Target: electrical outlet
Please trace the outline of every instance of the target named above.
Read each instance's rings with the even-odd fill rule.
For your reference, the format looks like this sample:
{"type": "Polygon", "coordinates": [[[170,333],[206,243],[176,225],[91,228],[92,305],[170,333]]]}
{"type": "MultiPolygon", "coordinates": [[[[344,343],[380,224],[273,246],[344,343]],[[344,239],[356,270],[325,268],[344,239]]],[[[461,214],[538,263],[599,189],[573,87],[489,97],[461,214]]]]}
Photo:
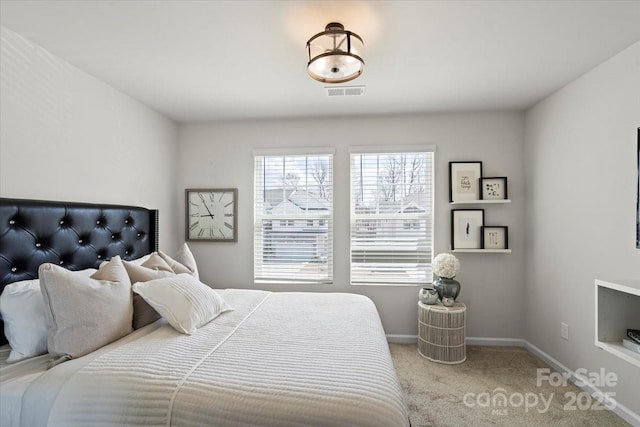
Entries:
{"type": "Polygon", "coordinates": [[[561,325],[561,329],[560,334],[562,339],[569,340],[569,325],[566,323],[562,322],[561,325]]]}

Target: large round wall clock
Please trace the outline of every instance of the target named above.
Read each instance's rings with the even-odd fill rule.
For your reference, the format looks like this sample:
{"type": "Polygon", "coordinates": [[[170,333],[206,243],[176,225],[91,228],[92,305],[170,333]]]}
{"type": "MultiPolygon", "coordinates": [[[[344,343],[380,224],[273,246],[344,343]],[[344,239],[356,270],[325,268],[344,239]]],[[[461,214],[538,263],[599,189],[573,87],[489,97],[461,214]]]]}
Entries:
{"type": "Polygon", "coordinates": [[[186,241],[227,242],[237,242],[237,189],[186,189],[185,199],[186,209],[186,241]]]}

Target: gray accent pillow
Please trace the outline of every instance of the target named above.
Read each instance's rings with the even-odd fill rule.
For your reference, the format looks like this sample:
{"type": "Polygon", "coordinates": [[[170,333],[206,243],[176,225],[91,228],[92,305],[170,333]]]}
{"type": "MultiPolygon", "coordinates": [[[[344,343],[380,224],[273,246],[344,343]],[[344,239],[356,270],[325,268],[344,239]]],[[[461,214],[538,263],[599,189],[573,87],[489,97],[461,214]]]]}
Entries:
{"type": "MultiPolygon", "coordinates": [[[[138,265],[125,261],[123,263],[132,284],[139,282],[146,282],[152,280],[174,275],[172,271],[165,261],[160,258],[158,254],[154,253],[144,264],[138,265]],[[167,265],[165,269],[162,264],[167,265]],[[152,269],[155,267],[159,269],[152,269]]],[[[157,320],[162,316],[139,295],[135,293],[133,295],[133,328],[136,330],[157,320]]]]}
{"type": "Polygon", "coordinates": [[[116,256],[89,278],[80,274],[49,263],[42,264],[39,268],[40,285],[43,296],[48,328],[48,351],[55,359],[50,366],[85,355],[132,332],[132,318],[133,314],[131,284],[129,277],[119,256],[116,256]]]}

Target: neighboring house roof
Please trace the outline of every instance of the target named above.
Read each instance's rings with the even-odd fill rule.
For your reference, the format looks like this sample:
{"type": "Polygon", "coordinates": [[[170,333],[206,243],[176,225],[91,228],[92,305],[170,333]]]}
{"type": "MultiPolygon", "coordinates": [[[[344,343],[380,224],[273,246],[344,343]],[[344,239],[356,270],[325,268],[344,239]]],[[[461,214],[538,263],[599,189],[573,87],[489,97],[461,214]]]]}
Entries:
{"type": "Polygon", "coordinates": [[[327,201],[322,199],[319,197],[306,191],[294,191],[289,195],[288,200],[303,210],[328,210],[329,206],[327,201]]]}
{"type": "Polygon", "coordinates": [[[425,193],[415,193],[407,196],[401,201],[379,201],[379,213],[397,213],[402,212],[407,213],[426,212],[427,209],[424,206],[427,200],[425,193]]]}
{"type": "MultiPolygon", "coordinates": [[[[406,203],[403,209],[403,212],[408,213],[406,212],[414,213],[421,212],[425,212],[425,209],[414,202],[409,202],[407,205],[406,203]]],[[[400,212],[400,209],[397,211],[400,212]]]]}
{"type": "Polygon", "coordinates": [[[277,215],[296,214],[302,210],[298,206],[292,203],[288,199],[279,203],[271,209],[271,214],[277,215]]]}
{"type": "MultiPolygon", "coordinates": [[[[284,201],[282,198],[284,193],[280,190],[271,190],[269,199],[273,208],[271,213],[278,214],[296,213],[299,211],[308,211],[329,210],[329,203],[316,195],[304,190],[286,191],[289,193],[284,201]]],[[[427,211],[426,207],[428,199],[426,193],[413,193],[408,195],[401,201],[379,201],[379,213],[393,213],[406,212],[410,213],[423,212],[427,211]]],[[[362,207],[361,209],[369,210],[373,213],[375,209],[362,207]]]]}
{"type": "Polygon", "coordinates": [[[404,197],[403,201],[404,205],[409,206],[412,204],[419,207],[424,211],[425,211],[428,204],[428,198],[427,193],[420,192],[418,193],[411,193],[404,197]]]}
{"type": "Polygon", "coordinates": [[[271,214],[284,214],[297,213],[300,211],[308,211],[328,210],[329,207],[328,202],[322,199],[317,196],[306,191],[294,191],[289,194],[287,199],[281,201],[273,207],[271,214]]]}
{"type": "Polygon", "coordinates": [[[279,188],[275,189],[274,188],[270,188],[264,191],[264,195],[266,203],[269,207],[273,207],[277,205],[288,198],[293,191],[293,190],[279,188]]]}

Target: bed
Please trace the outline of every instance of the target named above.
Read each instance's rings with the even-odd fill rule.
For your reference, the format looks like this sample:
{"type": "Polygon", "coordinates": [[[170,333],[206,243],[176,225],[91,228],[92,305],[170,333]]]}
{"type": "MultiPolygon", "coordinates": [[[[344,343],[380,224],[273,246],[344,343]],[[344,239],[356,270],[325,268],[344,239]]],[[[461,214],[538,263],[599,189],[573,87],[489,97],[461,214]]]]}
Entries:
{"type": "MultiPolygon", "coordinates": [[[[225,312],[189,335],[181,333],[161,318],[83,356],[47,368],[50,357],[46,354],[7,364],[8,345],[0,347],[0,426],[163,425],[168,426],[409,426],[406,404],[389,352],[380,319],[372,301],[362,295],[331,293],[273,292],[258,290],[216,289],[216,293],[234,310],[225,312]]],[[[74,270],[99,267],[105,260],[117,257],[132,261],[157,250],[157,212],[137,207],[0,199],[0,288],[21,280],[36,278],[40,263],[53,263],[74,270]]]]}

